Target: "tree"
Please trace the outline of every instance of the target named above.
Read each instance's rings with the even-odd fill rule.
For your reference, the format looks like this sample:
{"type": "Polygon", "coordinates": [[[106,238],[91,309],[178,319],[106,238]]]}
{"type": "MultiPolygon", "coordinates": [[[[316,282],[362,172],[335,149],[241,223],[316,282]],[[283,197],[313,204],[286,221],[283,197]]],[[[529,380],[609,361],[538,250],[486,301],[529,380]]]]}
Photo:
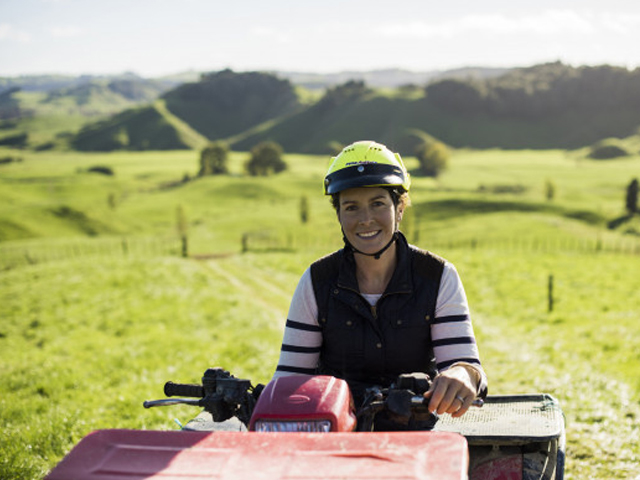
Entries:
{"type": "Polygon", "coordinates": [[[200,170],[197,176],[213,175],[224,174],[228,173],[227,161],[229,148],[226,143],[219,141],[208,144],[201,152],[200,159],[200,170]]]}
{"type": "Polygon", "coordinates": [[[416,150],[416,156],[420,164],[420,171],[423,175],[431,177],[437,177],[441,172],[447,168],[450,152],[446,145],[438,141],[424,143],[418,146],[416,150]]]}
{"type": "Polygon", "coordinates": [[[626,209],[629,214],[632,215],[638,212],[638,194],[639,186],[638,179],[634,178],[630,183],[627,188],[626,199],[626,209]]]}
{"type": "Polygon", "coordinates": [[[481,111],[485,106],[486,98],[488,93],[486,85],[481,81],[470,79],[464,80],[450,79],[446,79],[428,85],[425,89],[428,100],[435,105],[450,111],[461,113],[474,112],[481,111]]]}
{"type": "Polygon", "coordinates": [[[280,145],[272,141],[268,141],[259,144],[252,148],[250,158],[245,165],[246,172],[253,176],[266,176],[274,173],[278,173],[286,170],[287,165],[282,158],[283,151],[280,145]]]}

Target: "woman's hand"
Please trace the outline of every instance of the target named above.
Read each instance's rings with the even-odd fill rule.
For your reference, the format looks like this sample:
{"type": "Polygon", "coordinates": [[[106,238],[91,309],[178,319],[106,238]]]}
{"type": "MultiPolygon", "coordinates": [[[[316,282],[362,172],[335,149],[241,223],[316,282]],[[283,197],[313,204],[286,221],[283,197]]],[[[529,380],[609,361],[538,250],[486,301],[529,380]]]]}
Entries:
{"type": "Polygon", "coordinates": [[[453,417],[460,417],[468,410],[475,398],[477,393],[476,387],[477,383],[476,376],[464,366],[460,365],[455,365],[436,376],[429,390],[424,395],[425,399],[429,399],[428,409],[431,413],[436,412],[439,414],[448,413],[453,417]]]}

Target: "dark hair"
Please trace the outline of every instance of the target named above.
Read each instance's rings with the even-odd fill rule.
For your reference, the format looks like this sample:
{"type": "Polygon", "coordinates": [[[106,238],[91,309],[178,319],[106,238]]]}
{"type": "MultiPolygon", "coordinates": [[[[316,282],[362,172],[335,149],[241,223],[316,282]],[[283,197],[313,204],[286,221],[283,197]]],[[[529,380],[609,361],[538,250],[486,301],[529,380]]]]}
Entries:
{"type": "MultiPolygon", "coordinates": [[[[404,191],[404,189],[397,187],[381,187],[388,191],[395,207],[401,205],[404,209],[410,205],[410,200],[408,192],[404,191]]],[[[340,202],[339,204],[340,192],[331,195],[331,202],[334,209],[339,213],[340,202]]]]}

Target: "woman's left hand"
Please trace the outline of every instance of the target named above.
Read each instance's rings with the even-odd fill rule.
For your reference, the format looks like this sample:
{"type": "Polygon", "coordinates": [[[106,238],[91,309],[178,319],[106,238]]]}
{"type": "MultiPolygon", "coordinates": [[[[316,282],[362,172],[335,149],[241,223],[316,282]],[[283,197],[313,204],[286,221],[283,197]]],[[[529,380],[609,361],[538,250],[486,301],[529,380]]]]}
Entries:
{"type": "Polygon", "coordinates": [[[474,383],[474,378],[464,366],[456,365],[436,376],[429,390],[424,395],[425,399],[429,399],[428,410],[440,414],[447,412],[453,417],[460,417],[468,410],[475,398],[477,393],[474,383]]]}

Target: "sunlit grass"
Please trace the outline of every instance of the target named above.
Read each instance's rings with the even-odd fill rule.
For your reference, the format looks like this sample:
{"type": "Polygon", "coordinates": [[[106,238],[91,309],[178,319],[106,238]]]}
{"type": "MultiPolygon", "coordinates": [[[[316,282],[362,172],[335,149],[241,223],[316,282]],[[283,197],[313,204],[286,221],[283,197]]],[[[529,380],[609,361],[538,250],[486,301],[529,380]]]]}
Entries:
{"type": "MultiPolygon", "coordinates": [[[[93,154],[15,151],[3,149],[0,155],[18,155],[24,161],[0,166],[0,259],[13,255],[20,261],[2,264],[0,290],[0,417],[5,427],[0,434],[0,479],[41,478],[82,437],[96,428],[174,429],[174,416],[184,422],[196,413],[187,407],[144,411],[142,400],[161,397],[165,380],[197,382],[206,368],[221,365],[238,376],[265,383],[275,367],[288,304],[299,277],[312,260],[340,246],[340,231],[320,181],[327,167],[327,157],[288,155],[289,171],[274,177],[248,178],[241,172],[248,153],[236,152],[230,158],[231,175],[196,179],[199,153],[190,151],[93,154]],[[186,214],[191,258],[180,258],[176,211],[180,205],[186,214]],[[241,255],[241,239],[246,232],[259,234],[254,250],[241,255]],[[298,207],[303,196],[309,201],[309,222],[302,225],[298,207]],[[113,177],[86,172],[95,165],[111,167],[113,177]],[[156,251],[147,240],[168,241],[156,251]]],[[[567,478],[634,478],[638,475],[640,376],[639,337],[640,291],[637,220],[632,219],[617,230],[607,229],[607,222],[623,216],[625,188],[638,173],[638,158],[596,163],[565,152],[456,151],[449,170],[437,180],[414,176],[413,203],[403,226],[410,240],[451,260],[462,274],[473,312],[479,344],[493,393],[548,392],[558,397],[567,417],[568,449],[567,478]],[[553,310],[548,312],[548,277],[553,276],[553,310]],[[553,181],[556,195],[551,201],[545,198],[545,182],[553,181]]],[[[408,168],[415,169],[416,160],[407,158],[408,168]]]]}

